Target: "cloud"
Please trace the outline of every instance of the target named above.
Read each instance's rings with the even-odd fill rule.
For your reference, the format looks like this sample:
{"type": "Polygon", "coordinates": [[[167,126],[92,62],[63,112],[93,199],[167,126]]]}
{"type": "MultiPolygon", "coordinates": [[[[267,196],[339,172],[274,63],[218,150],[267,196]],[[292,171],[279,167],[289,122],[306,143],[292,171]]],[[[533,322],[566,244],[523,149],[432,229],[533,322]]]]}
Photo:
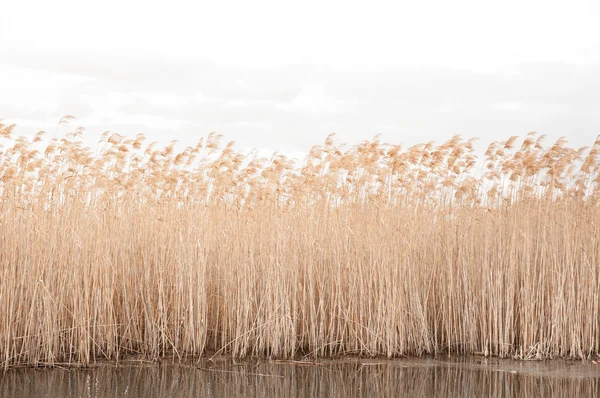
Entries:
{"type": "Polygon", "coordinates": [[[444,68],[381,68],[332,76],[326,87],[327,93],[335,97],[380,102],[396,102],[421,105],[429,107],[451,103],[479,104],[484,103],[518,102],[532,104],[600,104],[600,65],[571,65],[555,63],[524,64],[517,68],[518,73],[480,73],[444,68]]]}
{"type": "Polygon", "coordinates": [[[57,106],[55,111],[51,114],[57,117],[61,117],[68,114],[72,115],[76,115],[77,118],[85,118],[92,114],[95,110],[87,102],[78,96],[72,95],[63,95],[57,106]]]}
{"type": "Polygon", "coordinates": [[[50,114],[44,110],[24,107],[19,107],[8,105],[2,105],[2,114],[0,114],[0,118],[5,118],[5,122],[14,123],[23,120],[44,120],[48,118],[50,114]]]}
{"type": "Polygon", "coordinates": [[[304,151],[313,144],[320,143],[328,133],[336,131],[342,141],[353,143],[380,133],[386,141],[413,143],[435,140],[441,142],[457,132],[467,137],[478,136],[485,142],[525,134],[532,130],[547,134],[553,139],[565,134],[573,145],[590,145],[600,130],[600,65],[572,65],[556,63],[524,64],[503,73],[483,73],[447,68],[404,68],[354,66],[339,68],[297,64],[262,67],[234,67],[201,60],[165,59],[145,54],[95,55],[70,53],[38,56],[13,53],[1,61],[21,67],[80,78],[77,84],[64,85],[56,104],[62,114],[71,113],[83,120],[87,116],[109,115],[109,120],[94,119],[83,125],[125,133],[148,131],[150,135],[170,137],[198,137],[215,130],[246,147],[264,147],[304,151]]]}
{"type": "Polygon", "coordinates": [[[296,68],[279,69],[275,68],[241,68],[222,65],[206,60],[175,58],[166,58],[145,54],[102,54],[80,53],[48,53],[44,54],[23,52],[4,54],[1,63],[25,68],[83,77],[95,80],[94,85],[106,91],[131,92],[171,92],[185,94],[200,94],[206,97],[218,99],[267,100],[285,102],[290,101],[298,95],[302,87],[301,80],[302,72],[296,68]]]}

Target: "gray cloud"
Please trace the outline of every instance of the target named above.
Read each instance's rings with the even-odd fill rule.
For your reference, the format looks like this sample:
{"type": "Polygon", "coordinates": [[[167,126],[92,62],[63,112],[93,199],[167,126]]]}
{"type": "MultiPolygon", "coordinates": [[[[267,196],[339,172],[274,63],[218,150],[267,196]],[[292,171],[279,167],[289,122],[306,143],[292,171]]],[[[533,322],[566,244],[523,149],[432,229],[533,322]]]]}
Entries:
{"type": "Polygon", "coordinates": [[[2,113],[0,114],[0,118],[6,118],[5,122],[12,123],[16,120],[45,120],[50,117],[50,113],[43,110],[30,108],[18,107],[13,106],[9,105],[2,105],[2,113]]]}
{"type": "Polygon", "coordinates": [[[336,97],[372,101],[391,101],[422,104],[427,106],[451,103],[486,103],[491,104],[507,101],[517,101],[540,104],[565,104],[600,103],[600,65],[591,65],[583,66],[546,63],[521,65],[519,74],[510,75],[497,73],[487,74],[458,70],[435,68],[400,68],[396,69],[382,68],[347,74],[341,73],[331,77],[326,87],[328,93],[336,97]]]}
{"type": "Polygon", "coordinates": [[[75,54],[71,53],[59,54],[10,53],[2,58],[2,63],[27,68],[80,76],[95,80],[91,85],[106,91],[129,92],[164,92],[188,94],[201,94],[207,97],[218,99],[290,101],[298,95],[302,87],[301,82],[302,72],[296,68],[279,69],[237,68],[220,65],[208,60],[168,59],[142,54],[138,55],[130,54],[121,56],[97,54],[75,54]]]}
{"type": "Polygon", "coordinates": [[[154,106],[141,98],[137,98],[132,103],[120,105],[117,109],[122,113],[130,115],[134,114],[143,115],[159,115],[167,118],[191,122],[202,122],[207,124],[220,125],[252,124],[265,123],[273,124],[283,123],[293,118],[292,113],[278,109],[275,102],[257,101],[244,104],[231,103],[223,100],[211,100],[199,102],[191,102],[181,107],[159,106],[154,106]]]}
{"type": "MultiPolygon", "coordinates": [[[[250,68],[223,66],[210,61],[167,59],[144,55],[100,56],[66,54],[37,56],[30,54],[8,54],[1,62],[24,67],[87,77],[89,80],[66,92],[67,98],[60,108],[81,118],[95,109],[91,96],[116,93],[134,101],[114,104],[119,114],[111,115],[112,121],[97,127],[101,131],[108,129],[125,133],[146,131],[150,135],[200,137],[215,129],[243,146],[263,146],[304,150],[323,139],[331,131],[339,132],[342,140],[353,142],[381,133],[386,141],[414,143],[432,140],[443,141],[457,132],[467,137],[480,136],[485,143],[513,135],[523,136],[532,130],[547,134],[553,139],[565,134],[573,145],[590,145],[600,131],[600,65],[572,65],[549,63],[521,65],[515,74],[482,73],[440,68],[330,68],[301,64],[264,68],[250,68]],[[136,124],[145,117],[160,117],[182,127],[167,131],[143,124],[133,127],[117,119],[136,116],[136,124]],[[183,106],[153,105],[150,96],[175,95],[183,106]],[[297,100],[311,101],[303,96],[307,87],[321,87],[323,98],[316,98],[314,108],[297,100]],[[82,92],[90,98],[91,107],[80,101],[82,92]],[[321,109],[317,100],[324,101],[321,109]]],[[[47,117],[31,113],[31,117],[47,117]]]]}
{"type": "Polygon", "coordinates": [[[67,114],[76,115],[77,118],[84,118],[90,115],[94,110],[91,105],[77,96],[63,95],[60,100],[55,111],[50,114],[56,118],[59,118],[67,114]]]}

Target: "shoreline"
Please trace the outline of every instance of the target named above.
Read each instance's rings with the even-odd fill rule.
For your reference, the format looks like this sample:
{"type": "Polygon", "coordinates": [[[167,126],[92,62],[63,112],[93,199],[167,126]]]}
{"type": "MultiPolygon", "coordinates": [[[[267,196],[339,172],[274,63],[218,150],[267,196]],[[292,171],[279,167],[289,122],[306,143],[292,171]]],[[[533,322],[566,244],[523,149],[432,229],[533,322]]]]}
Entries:
{"type": "Polygon", "coordinates": [[[89,370],[104,367],[153,366],[169,366],[188,367],[203,370],[209,370],[213,367],[221,365],[234,366],[242,366],[261,363],[265,364],[303,366],[347,365],[374,366],[396,364],[430,364],[449,366],[462,366],[466,365],[481,366],[508,364],[525,367],[535,364],[542,367],[546,364],[582,365],[596,370],[600,378],[600,353],[588,359],[581,359],[570,357],[562,357],[531,359],[526,359],[479,355],[475,354],[449,354],[393,357],[377,356],[343,355],[327,357],[309,358],[300,356],[292,359],[274,358],[263,356],[237,358],[225,354],[177,357],[166,355],[160,358],[153,359],[137,354],[131,354],[117,360],[112,360],[100,358],[93,360],[88,364],[60,362],[33,364],[19,364],[10,366],[3,369],[4,372],[22,369],[34,369],[89,370]]]}

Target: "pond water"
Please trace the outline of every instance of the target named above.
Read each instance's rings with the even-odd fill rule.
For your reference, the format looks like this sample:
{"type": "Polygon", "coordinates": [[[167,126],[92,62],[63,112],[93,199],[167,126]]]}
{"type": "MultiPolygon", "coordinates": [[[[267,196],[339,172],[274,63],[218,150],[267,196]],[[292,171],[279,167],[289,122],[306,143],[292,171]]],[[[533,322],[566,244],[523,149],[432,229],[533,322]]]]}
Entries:
{"type": "Polygon", "coordinates": [[[213,361],[203,360],[186,364],[161,363],[157,364],[140,361],[126,361],[118,366],[107,364],[85,369],[13,369],[0,374],[0,397],[49,397],[53,398],[74,397],[220,397],[226,398],[247,397],[285,398],[312,397],[485,397],[600,397],[600,366],[589,362],[555,360],[551,361],[531,362],[478,358],[458,358],[460,359],[345,360],[309,362],[291,361],[246,361],[238,363],[223,359],[213,361]]]}

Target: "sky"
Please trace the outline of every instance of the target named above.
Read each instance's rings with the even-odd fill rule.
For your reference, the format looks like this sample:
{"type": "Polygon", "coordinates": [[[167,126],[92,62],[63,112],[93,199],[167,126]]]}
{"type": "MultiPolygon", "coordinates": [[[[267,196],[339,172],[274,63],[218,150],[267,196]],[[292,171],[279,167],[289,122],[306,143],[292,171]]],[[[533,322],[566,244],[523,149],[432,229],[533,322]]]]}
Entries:
{"type": "Polygon", "coordinates": [[[281,151],[300,158],[312,145],[321,144],[329,133],[337,132],[337,141],[353,144],[380,134],[383,141],[409,145],[431,141],[442,142],[457,134],[486,143],[534,131],[548,135],[549,142],[565,135],[572,146],[592,145],[600,129],[600,1],[506,0],[501,2],[480,0],[368,1],[187,1],[142,1],[0,0],[0,117],[7,123],[18,123],[17,134],[31,136],[40,129],[61,134],[80,126],[86,127],[86,138],[92,145],[106,129],[126,135],[145,133],[150,140],[166,143],[174,139],[185,146],[214,131],[224,134],[224,141],[235,140],[237,149],[255,148],[265,152],[281,151]],[[78,119],[57,129],[58,120],[69,113],[78,119]]]}

